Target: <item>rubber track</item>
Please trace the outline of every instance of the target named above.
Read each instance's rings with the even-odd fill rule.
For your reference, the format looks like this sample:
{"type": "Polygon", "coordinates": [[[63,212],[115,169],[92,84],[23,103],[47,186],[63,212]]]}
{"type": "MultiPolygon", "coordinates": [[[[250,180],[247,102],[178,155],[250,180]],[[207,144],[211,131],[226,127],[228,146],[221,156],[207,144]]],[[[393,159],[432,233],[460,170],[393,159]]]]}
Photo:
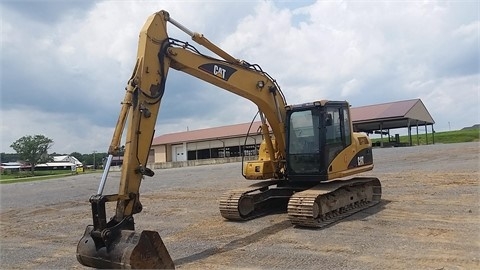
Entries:
{"type": "Polygon", "coordinates": [[[234,190],[221,196],[220,201],[220,212],[223,217],[230,220],[245,220],[241,215],[238,210],[238,204],[242,195],[245,193],[249,191],[250,190],[241,191],[243,190],[234,190]]]}
{"type": "Polygon", "coordinates": [[[288,206],[288,216],[292,224],[303,227],[322,228],[362,210],[370,207],[380,202],[381,198],[381,188],[380,181],[376,178],[354,178],[354,179],[343,181],[336,181],[332,183],[328,183],[320,184],[311,189],[296,193],[290,199],[288,206]],[[313,217],[314,209],[316,200],[323,196],[327,196],[331,194],[340,194],[339,191],[345,188],[352,189],[356,192],[355,189],[364,186],[370,186],[373,191],[373,196],[364,200],[353,202],[340,208],[326,213],[317,217],[313,217]]]}
{"type": "Polygon", "coordinates": [[[255,208],[252,213],[251,213],[246,216],[242,215],[239,211],[239,203],[241,198],[245,196],[253,196],[250,194],[260,192],[263,190],[268,189],[269,186],[275,185],[280,182],[276,180],[261,182],[254,184],[242,189],[238,189],[230,191],[224,194],[220,198],[220,204],[219,206],[221,215],[225,218],[231,220],[241,221],[253,219],[257,217],[262,216],[268,214],[268,209],[265,209],[265,211],[259,211],[258,206],[263,202],[255,203],[255,208]]]}

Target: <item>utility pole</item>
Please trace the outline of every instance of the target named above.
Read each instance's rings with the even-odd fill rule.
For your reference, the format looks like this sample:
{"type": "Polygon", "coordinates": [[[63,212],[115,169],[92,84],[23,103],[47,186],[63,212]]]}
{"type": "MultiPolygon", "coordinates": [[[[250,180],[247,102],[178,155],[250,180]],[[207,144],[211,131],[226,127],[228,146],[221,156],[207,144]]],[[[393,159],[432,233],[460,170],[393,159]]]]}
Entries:
{"type": "Polygon", "coordinates": [[[93,154],[93,169],[96,170],[96,152],[94,149],[93,154]]]}

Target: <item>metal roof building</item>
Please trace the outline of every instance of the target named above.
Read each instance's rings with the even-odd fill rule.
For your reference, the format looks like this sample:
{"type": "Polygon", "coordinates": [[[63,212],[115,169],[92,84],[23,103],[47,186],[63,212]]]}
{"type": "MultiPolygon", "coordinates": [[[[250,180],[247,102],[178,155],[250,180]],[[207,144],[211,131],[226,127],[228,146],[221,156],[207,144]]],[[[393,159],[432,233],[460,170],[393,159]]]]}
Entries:
{"type": "Polygon", "coordinates": [[[250,123],[232,125],[167,134],[156,137],[153,139],[151,151],[149,157],[149,163],[168,162],[218,158],[234,157],[238,157],[242,155],[247,155],[256,156],[262,136],[259,130],[261,122],[254,122],[250,128],[250,123]]]}
{"type": "MultiPolygon", "coordinates": [[[[158,136],[153,139],[151,152],[149,158],[149,163],[206,159],[232,157],[237,157],[243,155],[256,155],[262,137],[259,131],[261,122],[254,122],[249,131],[250,123],[232,125],[166,134],[158,136]]],[[[351,108],[351,115],[354,131],[374,134],[387,135],[389,139],[389,145],[400,145],[399,137],[396,133],[395,139],[391,141],[390,129],[407,128],[411,146],[412,144],[411,128],[416,127],[418,140],[418,126],[424,126],[428,144],[428,125],[431,125],[432,135],[434,120],[420,99],[408,100],[351,108]]],[[[384,146],[382,139],[379,146],[384,146]]]]}
{"type": "MultiPolygon", "coordinates": [[[[246,123],[242,124],[238,124],[219,127],[210,128],[188,131],[167,134],[159,136],[154,138],[152,145],[167,144],[177,143],[182,142],[188,142],[203,141],[207,139],[220,139],[233,138],[241,136],[242,137],[246,136],[250,125],[250,123],[246,123]]],[[[259,122],[254,122],[250,130],[250,134],[256,134],[262,124],[259,122]]]]}
{"type": "Polygon", "coordinates": [[[381,136],[386,135],[390,136],[390,129],[408,128],[409,144],[412,145],[411,127],[415,127],[417,131],[417,141],[418,139],[418,126],[424,126],[428,144],[428,125],[431,125],[432,134],[434,134],[433,125],[435,122],[425,106],[420,99],[411,99],[413,100],[408,100],[379,104],[359,107],[351,108],[351,114],[354,131],[381,134],[381,136]]]}

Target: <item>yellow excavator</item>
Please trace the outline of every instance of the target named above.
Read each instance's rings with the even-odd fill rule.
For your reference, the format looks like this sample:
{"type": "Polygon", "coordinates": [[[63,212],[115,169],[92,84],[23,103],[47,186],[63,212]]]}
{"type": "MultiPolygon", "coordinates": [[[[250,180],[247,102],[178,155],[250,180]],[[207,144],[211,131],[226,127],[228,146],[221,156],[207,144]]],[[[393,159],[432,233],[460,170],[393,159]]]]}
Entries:
{"type": "Polygon", "coordinates": [[[353,132],[348,102],[322,100],[296,105],[288,105],[278,83],[258,65],[239,60],[227,53],[200,34],[191,31],[170,17],[167,11],[159,11],[148,18],[140,33],[136,64],[126,87],[126,92],[109,150],[109,154],[97,193],[90,197],[93,225],[88,225],[77,246],[77,260],[83,265],[96,268],[155,268],[174,269],[174,264],[158,232],[145,230],[139,233],[135,231],[133,215],[142,212],[139,189],[144,176],[153,176],[154,172],[146,166],[161,100],[164,93],[167,74],[170,68],[189,74],[249,100],[258,106],[263,139],[260,145],[258,159],[244,163],[243,173],[245,178],[257,181],[248,187],[223,194],[220,199],[220,213],[226,220],[246,220],[269,214],[273,211],[286,210],[293,225],[305,227],[322,227],[375,204],[381,200],[381,184],[377,178],[367,177],[344,178],[373,169],[372,143],[366,134],[353,132]],[[113,156],[118,153],[124,128],[127,132],[118,194],[104,195],[103,191],[113,156]],[[203,54],[191,44],[168,37],[166,23],[170,23],[189,35],[197,43],[214,53],[216,58],[203,54]],[[107,221],[105,204],[116,201],[115,215],[107,221]]]}

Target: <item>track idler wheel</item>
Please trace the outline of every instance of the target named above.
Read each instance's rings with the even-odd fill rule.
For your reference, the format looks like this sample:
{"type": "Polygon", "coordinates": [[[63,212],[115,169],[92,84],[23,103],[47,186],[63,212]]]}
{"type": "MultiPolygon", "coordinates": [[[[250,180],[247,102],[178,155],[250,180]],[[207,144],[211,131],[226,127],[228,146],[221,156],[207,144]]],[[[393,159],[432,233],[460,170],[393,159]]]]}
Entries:
{"type": "Polygon", "coordinates": [[[121,268],[125,269],[175,269],[174,264],[158,232],[152,231],[143,231],[140,233],[130,230],[124,230],[118,231],[116,236],[109,236],[110,239],[107,245],[98,245],[98,239],[96,244],[91,235],[94,226],[87,226],[84,235],[80,240],[77,246],[77,259],[82,265],[95,268],[106,269],[117,269],[121,268]],[[96,246],[102,246],[99,248],[96,246]]]}

